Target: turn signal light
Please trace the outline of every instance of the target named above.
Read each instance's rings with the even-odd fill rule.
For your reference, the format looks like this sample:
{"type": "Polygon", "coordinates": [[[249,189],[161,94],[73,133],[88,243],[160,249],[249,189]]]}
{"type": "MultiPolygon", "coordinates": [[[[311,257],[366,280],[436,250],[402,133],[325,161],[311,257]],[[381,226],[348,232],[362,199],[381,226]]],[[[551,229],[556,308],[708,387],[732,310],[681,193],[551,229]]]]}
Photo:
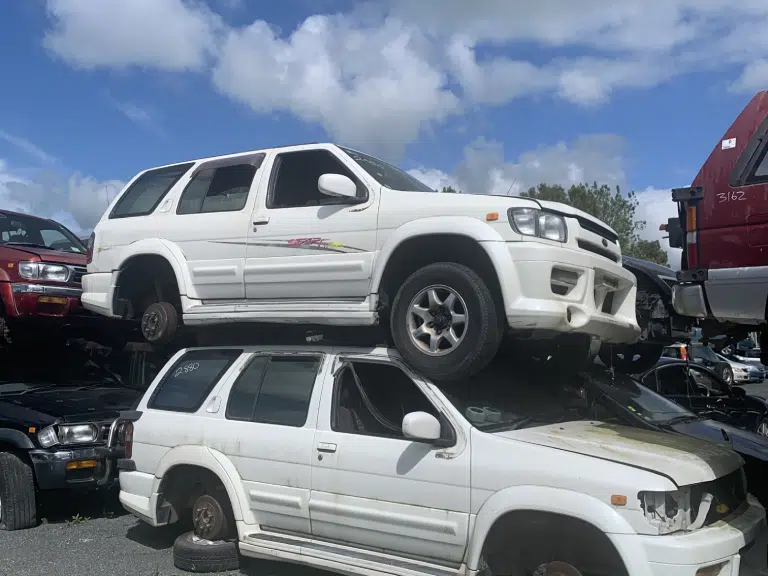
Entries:
{"type": "Polygon", "coordinates": [[[73,461],[67,462],[65,466],[66,470],[74,470],[95,468],[97,465],[97,460],[81,460],[79,461],[73,461]]]}

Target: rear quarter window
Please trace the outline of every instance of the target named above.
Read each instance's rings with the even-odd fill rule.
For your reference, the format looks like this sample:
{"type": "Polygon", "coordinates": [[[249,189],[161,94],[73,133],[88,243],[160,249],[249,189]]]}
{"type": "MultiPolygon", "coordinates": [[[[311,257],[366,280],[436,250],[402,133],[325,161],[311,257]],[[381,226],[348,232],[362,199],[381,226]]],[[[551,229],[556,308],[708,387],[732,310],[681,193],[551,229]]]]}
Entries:
{"type": "Polygon", "coordinates": [[[229,368],[242,353],[242,349],[216,349],[214,350],[192,350],[185,354],[176,362],[166,374],[153,393],[148,403],[148,408],[153,409],[192,413],[199,409],[214,387],[229,368]]]}
{"type": "Polygon", "coordinates": [[[154,211],[165,196],[180,178],[194,166],[194,162],[190,162],[147,171],[134,181],[129,188],[125,191],[117,202],[110,215],[110,219],[119,218],[143,216],[150,214],[154,211]]]}

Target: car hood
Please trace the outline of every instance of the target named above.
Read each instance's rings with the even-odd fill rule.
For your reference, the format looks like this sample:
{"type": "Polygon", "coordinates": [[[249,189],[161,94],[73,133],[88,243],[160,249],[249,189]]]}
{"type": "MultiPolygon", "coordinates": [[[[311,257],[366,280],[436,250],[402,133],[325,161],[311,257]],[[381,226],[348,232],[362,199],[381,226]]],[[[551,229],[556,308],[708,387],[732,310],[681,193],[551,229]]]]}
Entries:
{"type": "MultiPolygon", "coordinates": [[[[516,196],[507,196],[484,194],[474,194],[470,193],[460,194],[423,192],[402,192],[408,195],[403,198],[402,204],[407,205],[413,194],[420,194],[427,195],[430,205],[436,208],[454,207],[462,213],[473,208],[482,208],[492,212],[515,206],[524,206],[528,204],[533,208],[537,207],[583,220],[589,221],[615,234],[617,233],[606,223],[585,212],[566,204],[516,196]]],[[[387,190],[387,197],[392,197],[391,191],[387,190]]]]}
{"type": "Polygon", "coordinates": [[[687,436],[694,437],[724,446],[730,447],[738,453],[750,456],[763,461],[768,461],[768,439],[746,430],[741,429],[709,419],[675,424],[670,427],[674,431],[687,436]]]}
{"type": "Polygon", "coordinates": [[[496,433],[510,439],[531,443],[611,461],[659,473],[671,479],[679,486],[689,485],[714,480],[739,468],[743,464],[740,456],[726,447],[683,435],[670,434],[637,428],[587,421],[577,421],[496,433]]]}
{"type": "Polygon", "coordinates": [[[22,394],[8,394],[0,396],[0,413],[10,414],[13,406],[64,420],[70,422],[109,419],[117,417],[120,411],[130,409],[138,398],[143,394],[139,391],[121,387],[111,387],[105,386],[83,390],[76,390],[72,387],[59,387],[36,391],[32,391],[22,394]]]}
{"type": "MultiPolygon", "coordinates": [[[[2,246],[7,250],[12,250],[20,253],[39,257],[43,261],[53,263],[74,265],[86,267],[87,263],[87,259],[85,254],[80,254],[40,248],[27,246],[11,245],[6,244],[2,246]]],[[[20,256],[20,259],[25,259],[27,256],[20,256]]]]}

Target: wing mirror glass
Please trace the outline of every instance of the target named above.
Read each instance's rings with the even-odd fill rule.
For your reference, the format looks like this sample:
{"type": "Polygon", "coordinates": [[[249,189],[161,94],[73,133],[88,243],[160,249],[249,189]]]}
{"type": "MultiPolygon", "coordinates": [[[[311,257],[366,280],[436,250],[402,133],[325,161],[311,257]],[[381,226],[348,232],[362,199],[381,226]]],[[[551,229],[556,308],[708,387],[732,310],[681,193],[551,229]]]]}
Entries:
{"type": "Polygon", "coordinates": [[[412,412],[408,414],[403,418],[402,427],[403,435],[409,439],[426,442],[434,442],[440,439],[441,435],[441,425],[437,418],[428,413],[427,412],[412,412]]]}
{"type": "Polygon", "coordinates": [[[339,174],[334,174],[328,173],[320,176],[318,180],[318,188],[321,193],[328,196],[340,198],[345,198],[356,199],[357,195],[357,186],[351,179],[346,176],[339,174]]]}

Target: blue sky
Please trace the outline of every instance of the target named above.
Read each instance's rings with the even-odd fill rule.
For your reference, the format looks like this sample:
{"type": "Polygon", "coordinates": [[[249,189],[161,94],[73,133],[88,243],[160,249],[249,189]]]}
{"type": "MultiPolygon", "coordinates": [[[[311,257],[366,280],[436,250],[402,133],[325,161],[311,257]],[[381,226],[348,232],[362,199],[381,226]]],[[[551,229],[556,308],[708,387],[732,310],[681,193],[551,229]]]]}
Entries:
{"type": "Polygon", "coordinates": [[[456,0],[381,0],[365,3],[346,0],[286,0],[281,3],[241,0],[46,0],[4,3],[0,25],[3,46],[0,104],[0,205],[56,217],[78,230],[86,231],[103,212],[104,194],[113,194],[133,173],[150,166],[204,156],[305,141],[334,140],[378,154],[421,176],[429,185],[456,184],[468,191],[507,193],[544,181],[596,180],[641,192],[641,214],[649,220],[648,238],[657,238],[657,224],[674,210],[667,189],[688,183],[727,127],[754,92],[768,85],[767,4],[762,0],[743,0],[737,8],[724,0],[624,0],[617,6],[606,0],[539,0],[535,3],[505,0],[456,0]]]}

